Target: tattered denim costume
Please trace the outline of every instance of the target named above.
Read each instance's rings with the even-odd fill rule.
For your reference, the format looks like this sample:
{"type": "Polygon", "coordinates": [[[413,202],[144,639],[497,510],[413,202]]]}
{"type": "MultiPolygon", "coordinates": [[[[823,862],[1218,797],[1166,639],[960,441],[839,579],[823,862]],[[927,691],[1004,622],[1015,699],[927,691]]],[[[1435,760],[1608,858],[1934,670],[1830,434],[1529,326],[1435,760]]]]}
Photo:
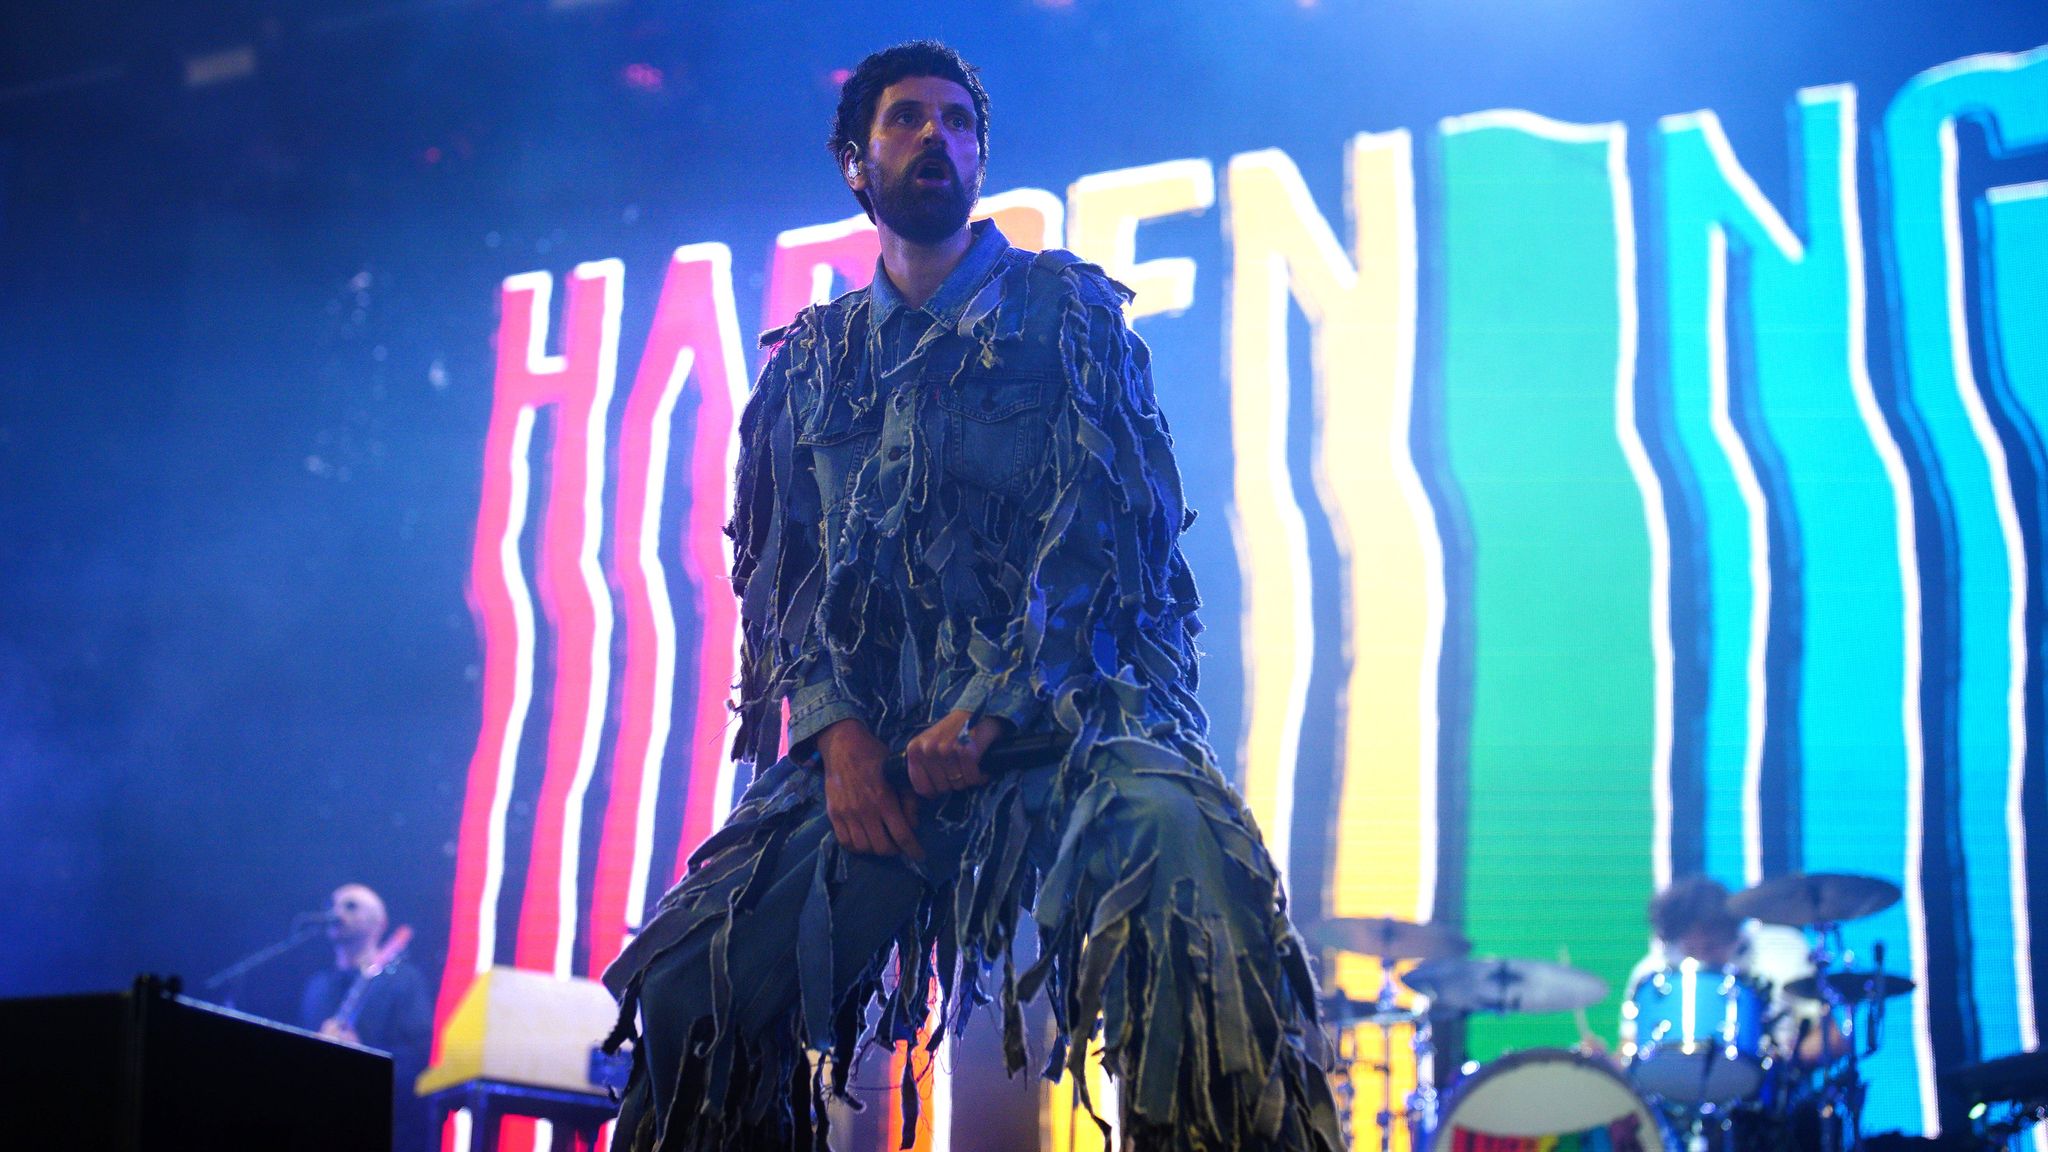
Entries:
{"type": "Polygon", "coordinates": [[[1086,1096],[1083,1045],[1098,1042],[1117,1081],[1126,1148],[1335,1150],[1339,1140],[1311,974],[1251,815],[1216,768],[1196,698],[1196,592],[1176,540],[1189,520],[1143,343],[1124,327],[1122,287],[1067,254],[1019,252],[984,221],[963,261],[922,309],[907,306],[879,269],[871,288],[807,310],[783,331],[744,416],[733,538],[744,629],[736,755],[765,769],[605,979],[622,1001],[622,1039],[638,1006],[642,1032],[619,1131],[635,1149],[823,1148],[826,1092],[843,1093],[861,1041],[915,1040],[934,976],[943,990],[930,1048],[976,1004],[998,1002],[1011,1073],[1026,1062],[1020,1003],[1046,989],[1059,1032],[1045,1072],[1066,1069],[1086,1096]],[[920,810],[923,864],[844,851],[826,820],[822,773],[806,746],[830,722],[857,716],[896,749],[952,708],[1008,718],[1020,732],[1062,730],[1074,739],[1060,764],[1010,774],[920,810]],[[1040,954],[1020,973],[1012,946],[1021,911],[1035,908],[1040,954]],[[788,699],[793,756],[779,759],[783,700],[788,699]]]}

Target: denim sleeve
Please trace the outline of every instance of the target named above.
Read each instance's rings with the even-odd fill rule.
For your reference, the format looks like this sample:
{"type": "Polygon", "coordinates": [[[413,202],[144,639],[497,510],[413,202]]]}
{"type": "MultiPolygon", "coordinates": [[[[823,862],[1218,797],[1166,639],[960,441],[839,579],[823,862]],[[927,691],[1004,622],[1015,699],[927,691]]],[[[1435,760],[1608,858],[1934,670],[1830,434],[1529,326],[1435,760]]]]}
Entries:
{"type": "Polygon", "coordinates": [[[816,736],[826,728],[843,719],[855,718],[866,719],[866,711],[838,686],[827,659],[813,647],[813,661],[804,682],[790,696],[789,723],[789,744],[793,755],[802,753],[816,736]]]}
{"type": "Polygon", "coordinates": [[[1006,720],[1019,731],[1031,728],[1042,714],[1042,707],[1030,685],[1024,678],[977,672],[967,683],[953,705],[954,710],[965,710],[980,716],[995,716],[1006,720]]]}
{"type": "Polygon", "coordinates": [[[808,314],[792,325],[771,354],[741,420],[733,519],[728,529],[734,552],[733,587],[740,604],[741,652],[734,759],[765,766],[781,755],[781,702],[790,701],[790,744],[797,747],[837,720],[863,715],[856,703],[837,686],[814,616],[823,573],[823,518],[814,476],[797,441],[799,380],[812,368],[821,338],[814,315],[808,314]]]}

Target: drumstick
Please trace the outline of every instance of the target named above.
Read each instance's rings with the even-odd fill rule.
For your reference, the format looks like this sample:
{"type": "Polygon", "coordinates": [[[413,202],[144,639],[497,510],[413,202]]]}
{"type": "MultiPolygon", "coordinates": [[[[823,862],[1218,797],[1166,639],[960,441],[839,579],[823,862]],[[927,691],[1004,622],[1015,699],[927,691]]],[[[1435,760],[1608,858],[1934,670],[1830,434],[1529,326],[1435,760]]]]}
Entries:
{"type": "MultiPolygon", "coordinates": [[[[1584,1006],[1573,1008],[1573,1014],[1581,1045],[1589,1050],[1596,1051],[1604,1050],[1604,1044],[1590,1026],[1588,1015],[1584,1006]]],[[[1569,967],[1571,963],[1568,945],[1561,945],[1559,949],[1559,962],[1569,967]]]]}

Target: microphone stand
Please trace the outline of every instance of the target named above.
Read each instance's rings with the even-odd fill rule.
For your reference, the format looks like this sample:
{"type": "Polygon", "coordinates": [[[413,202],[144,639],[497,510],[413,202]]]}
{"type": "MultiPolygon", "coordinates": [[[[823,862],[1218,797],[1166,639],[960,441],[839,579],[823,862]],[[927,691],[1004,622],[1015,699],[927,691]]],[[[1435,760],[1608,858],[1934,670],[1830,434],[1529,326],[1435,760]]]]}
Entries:
{"type": "Polygon", "coordinates": [[[249,972],[273,960],[325,931],[325,920],[300,924],[285,938],[255,951],[207,978],[202,987],[211,994],[224,987],[228,990],[223,1006],[234,1009],[240,988],[240,981],[249,972]]]}

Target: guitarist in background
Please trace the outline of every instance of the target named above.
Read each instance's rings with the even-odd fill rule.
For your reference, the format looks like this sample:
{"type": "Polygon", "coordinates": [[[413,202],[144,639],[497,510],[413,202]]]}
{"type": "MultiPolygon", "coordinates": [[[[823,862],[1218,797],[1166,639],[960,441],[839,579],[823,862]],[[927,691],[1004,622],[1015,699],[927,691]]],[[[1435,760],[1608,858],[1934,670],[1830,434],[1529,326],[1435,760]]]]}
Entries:
{"type": "Polygon", "coordinates": [[[347,884],[333,891],[329,906],[326,934],[334,950],[334,965],[313,975],[302,996],[299,1024],[326,1036],[391,1053],[394,1067],[394,1152],[424,1152],[429,1146],[427,1109],[411,1088],[427,1061],[432,1038],[432,1007],[425,979],[419,969],[405,962],[404,949],[412,933],[404,926],[387,938],[388,917],[382,898],[363,884],[347,884]]]}

